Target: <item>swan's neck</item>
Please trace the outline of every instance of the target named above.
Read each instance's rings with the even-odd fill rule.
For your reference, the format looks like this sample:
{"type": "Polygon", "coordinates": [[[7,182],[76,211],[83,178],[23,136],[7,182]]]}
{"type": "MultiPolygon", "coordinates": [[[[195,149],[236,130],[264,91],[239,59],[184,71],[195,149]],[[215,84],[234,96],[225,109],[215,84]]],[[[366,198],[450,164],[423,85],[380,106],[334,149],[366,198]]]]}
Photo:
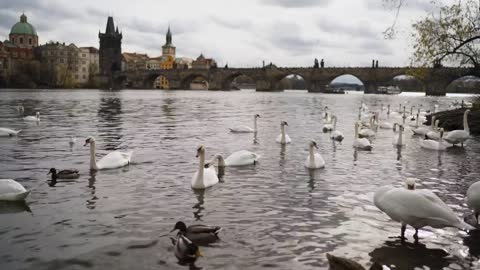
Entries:
{"type": "Polygon", "coordinates": [[[309,148],[309,153],[310,165],[314,165],[315,163],[314,147],[312,144],[309,148]]]}
{"type": "Polygon", "coordinates": [[[96,147],[95,142],[91,142],[90,145],[90,169],[94,170],[98,170],[95,157],[96,153],[96,147]]]}
{"type": "Polygon", "coordinates": [[[355,138],[358,138],[358,125],[355,125],[355,138]]]}
{"type": "Polygon", "coordinates": [[[333,130],[336,130],[337,119],[335,116],[333,119],[333,130]]]}
{"type": "Polygon", "coordinates": [[[198,173],[196,181],[200,186],[204,186],[204,175],[205,157],[205,153],[203,152],[200,153],[199,162],[199,166],[198,173]]]}
{"type": "Polygon", "coordinates": [[[468,118],[467,120],[468,116],[468,111],[465,111],[463,118],[464,132],[465,130],[468,134],[469,133],[468,118]]]}
{"type": "Polygon", "coordinates": [[[216,157],[218,160],[218,166],[221,167],[225,167],[226,165],[225,161],[223,157],[224,156],[218,155],[216,157]]]}
{"type": "Polygon", "coordinates": [[[410,110],[410,115],[413,115],[413,111],[414,107],[413,105],[410,110]]]}
{"type": "Polygon", "coordinates": [[[397,141],[397,145],[402,145],[403,141],[402,134],[403,132],[401,127],[400,126],[398,139],[397,141]]]}
{"type": "Polygon", "coordinates": [[[416,122],[415,126],[416,125],[417,128],[419,125],[419,115],[417,112],[416,122]]]}
{"type": "Polygon", "coordinates": [[[254,132],[257,132],[257,118],[255,115],[254,120],[254,132]]]}
{"type": "Polygon", "coordinates": [[[361,109],[362,109],[360,106],[358,116],[358,120],[361,120],[361,109]]]}
{"type": "Polygon", "coordinates": [[[399,105],[399,113],[401,113],[402,109],[402,107],[400,103],[399,105]]]}
{"type": "Polygon", "coordinates": [[[283,125],[281,125],[281,143],[285,143],[286,142],[285,133],[285,126],[283,125]]]}
{"type": "Polygon", "coordinates": [[[432,116],[431,123],[431,127],[434,128],[434,124],[436,117],[434,116],[432,116]]]}
{"type": "Polygon", "coordinates": [[[387,115],[391,114],[390,113],[390,104],[387,108],[387,115]]]}

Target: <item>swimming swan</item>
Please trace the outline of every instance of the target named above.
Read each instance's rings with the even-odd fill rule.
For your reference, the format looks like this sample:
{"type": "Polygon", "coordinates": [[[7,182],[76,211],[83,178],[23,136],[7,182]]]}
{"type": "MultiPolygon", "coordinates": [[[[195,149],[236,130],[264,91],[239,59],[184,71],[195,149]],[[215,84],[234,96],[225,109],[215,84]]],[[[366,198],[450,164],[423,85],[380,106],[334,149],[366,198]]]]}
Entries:
{"type": "Polygon", "coordinates": [[[201,144],[197,149],[197,153],[196,157],[199,158],[199,168],[195,173],[192,179],[191,184],[192,189],[205,189],[218,183],[219,181],[216,170],[215,170],[214,166],[209,164],[205,165],[205,147],[201,144]]]}
{"type": "Polygon", "coordinates": [[[282,121],[281,124],[281,134],[277,136],[276,142],[282,144],[287,144],[291,143],[291,140],[289,136],[285,132],[285,126],[288,126],[288,123],[284,121],[282,121]]]}
{"type": "Polygon", "coordinates": [[[91,136],[86,139],[84,146],[90,145],[90,169],[93,170],[111,169],[118,168],[129,165],[131,160],[132,152],[126,152],[114,151],[109,153],[103,157],[97,162],[95,157],[96,151],[96,142],[94,137],[91,136]]]}
{"type": "Polygon", "coordinates": [[[21,201],[25,199],[31,191],[26,190],[22,185],[14,180],[10,179],[0,179],[0,201],[21,201]]]}
{"type": "Polygon", "coordinates": [[[422,140],[420,141],[420,145],[423,149],[424,148],[432,150],[441,151],[446,150],[446,149],[451,146],[443,142],[443,135],[444,131],[442,127],[440,130],[440,136],[438,141],[429,139],[422,140]]]}
{"type": "Polygon", "coordinates": [[[369,140],[365,138],[359,138],[358,130],[360,125],[360,123],[356,122],[355,125],[355,135],[354,139],[353,146],[354,147],[360,150],[372,151],[372,146],[369,140]]]}
{"type": "Polygon", "coordinates": [[[310,169],[315,169],[324,168],[325,166],[325,162],[323,158],[320,153],[316,153],[314,149],[314,148],[318,149],[316,142],[312,140],[309,144],[309,154],[305,162],[305,167],[309,168],[310,169]]]}
{"type": "Polygon", "coordinates": [[[445,204],[440,198],[431,191],[426,189],[418,190],[415,189],[415,179],[407,177],[406,182],[407,187],[396,188],[388,186],[382,187],[374,193],[374,203],[376,207],[386,214],[393,220],[402,223],[401,236],[403,240],[407,224],[415,228],[414,238],[418,241],[418,229],[426,226],[430,226],[434,228],[452,227],[456,227],[460,229],[475,229],[461,220],[460,220],[450,207],[445,204]]]}
{"type": "Polygon", "coordinates": [[[464,129],[462,130],[454,130],[449,132],[445,137],[445,141],[454,145],[460,143],[463,148],[463,144],[470,136],[470,132],[468,124],[468,119],[467,119],[469,111],[471,110],[467,110],[464,112],[463,119],[463,123],[464,129]]]}
{"type": "Polygon", "coordinates": [[[254,117],[254,128],[252,129],[251,127],[247,126],[240,126],[232,128],[230,128],[230,132],[235,133],[252,133],[257,132],[257,118],[260,118],[260,116],[259,114],[255,114],[254,117]]]}
{"type": "Polygon", "coordinates": [[[399,125],[399,132],[397,136],[395,136],[393,143],[396,146],[404,146],[405,144],[404,140],[403,142],[403,137],[404,127],[403,125],[399,125]]]}
{"type": "Polygon", "coordinates": [[[478,219],[480,212],[480,181],[473,183],[468,189],[466,195],[466,199],[468,207],[473,210],[476,219],[476,223],[478,223],[478,219]]]}
{"type": "Polygon", "coordinates": [[[221,155],[217,154],[210,163],[214,163],[215,160],[218,160],[218,166],[220,167],[231,166],[238,166],[255,165],[260,157],[260,155],[256,154],[256,153],[245,150],[241,150],[233,153],[225,159],[221,155]]]}
{"type": "Polygon", "coordinates": [[[27,116],[22,119],[25,121],[36,121],[36,122],[40,121],[40,113],[38,112],[37,111],[35,116],[27,116]]]}
{"type": "Polygon", "coordinates": [[[8,128],[0,128],[0,137],[12,137],[18,135],[18,134],[20,131],[21,130],[16,131],[8,128]]]}
{"type": "Polygon", "coordinates": [[[330,138],[336,141],[337,141],[341,142],[344,138],[344,137],[343,133],[337,130],[336,127],[337,122],[337,118],[335,115],[333,118],[333,130],[330,136],[330,138]]]}

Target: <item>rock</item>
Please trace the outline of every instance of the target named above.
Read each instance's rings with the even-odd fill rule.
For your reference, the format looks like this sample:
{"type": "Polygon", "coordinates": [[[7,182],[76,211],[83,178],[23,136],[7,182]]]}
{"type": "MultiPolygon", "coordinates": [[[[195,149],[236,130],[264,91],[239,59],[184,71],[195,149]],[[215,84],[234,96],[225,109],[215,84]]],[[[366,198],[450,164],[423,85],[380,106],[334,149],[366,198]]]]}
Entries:
{"type": "MultiPolygon", "coordinates": [[[[329,269],[332,270],[366,270],[363,266],[358,263],[346,258],[338,257],[327,253],[327,257],[329,264],[329,269]]],[[[376,263],[375,263],[371,266],[370,270],[382,270],[382,266],[376,263]]]]}

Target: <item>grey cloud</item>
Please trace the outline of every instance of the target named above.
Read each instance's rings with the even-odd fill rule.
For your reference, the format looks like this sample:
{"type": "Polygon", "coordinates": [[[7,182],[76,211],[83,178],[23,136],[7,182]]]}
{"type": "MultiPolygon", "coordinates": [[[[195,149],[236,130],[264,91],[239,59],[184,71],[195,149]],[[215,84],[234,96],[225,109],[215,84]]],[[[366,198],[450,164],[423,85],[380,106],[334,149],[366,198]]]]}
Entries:
{"type": "Polygon", "coordinates": [[[318,6],[326,6],[332,1],[330,0],[263,0],[262,2],[265,4],[289,8],[302,8],[318,6]]]}
{"type": "Polygon", "coordinates": [[[371,39],[369,40],[364,40],[360,42],[360,44],[353,49],[349,51],[352,54],[359,54],[374,55],[372,56],[379,55],[388,56],[394,53],[393,52],[392,48],[385,42],[386,41],[381,39],[373,40],[375,39],[371,39]]]}
{"type": "Polygon", "coordinates": [[[320,44],[320,40],[306,39],[301,35],[301,30],[299,26],[295,23],[285,22],[277,22],[270,27],[269,40],[272,46],[280,48],[286,51],[292,55],[301,55],[305,53],[310,53],[314,48],[319,46],[324,47],[329,45],[326,43],[320,44]]]}
{"type": "Polygon", "coordinates": [[[381,30],[377,30],[373,29],[369,23],[365,21],[358,22],[355,24],[347,24],[343,22],[328,20],[330,19],[320,19],[317,23],[318,28],[324,32],[328,33],[337,34],[347,35],[352,37],[373,38],[377,37],[381,34],[381,30]]]}
{"type": "Polygon", "coordinates": [[[239,20],[225,19],[218,16],[210,16],[210,20],[214,23],[223,27],[233,29],[240,29],[246,31],[247,31],[251,28],[252,24],[250,21],[244,20],[239,20]]]}

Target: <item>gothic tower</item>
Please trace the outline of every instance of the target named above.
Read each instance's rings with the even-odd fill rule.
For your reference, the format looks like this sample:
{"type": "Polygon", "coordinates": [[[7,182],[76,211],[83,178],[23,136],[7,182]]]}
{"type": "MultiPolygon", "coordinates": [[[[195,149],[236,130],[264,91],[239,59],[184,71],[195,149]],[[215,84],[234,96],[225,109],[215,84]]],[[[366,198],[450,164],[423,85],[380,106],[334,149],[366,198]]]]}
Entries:
{"type": "Polygon", "coordinates": [[[172,43],[172,35],[170,29],[170,27],[168,27],[168,30],[166,36],[166,41],[165,45],[162,46],[162,55],[166,56],[170,56],[174,58],[172,59],[175,59],[176,48],[172,43]]]}
{"type": "Polygon", "coordinates": [[[113,17],[109,16],[107,22],[105,33],[99,33],[100,44],[99,53],[99,59],[100,71],[102,75],[111,75],[113,72],[122,70],[121,69],[122,54],[121,47],[122,33],[119,32],[118,27],[115,30],[114,24],[113,17]]]}

